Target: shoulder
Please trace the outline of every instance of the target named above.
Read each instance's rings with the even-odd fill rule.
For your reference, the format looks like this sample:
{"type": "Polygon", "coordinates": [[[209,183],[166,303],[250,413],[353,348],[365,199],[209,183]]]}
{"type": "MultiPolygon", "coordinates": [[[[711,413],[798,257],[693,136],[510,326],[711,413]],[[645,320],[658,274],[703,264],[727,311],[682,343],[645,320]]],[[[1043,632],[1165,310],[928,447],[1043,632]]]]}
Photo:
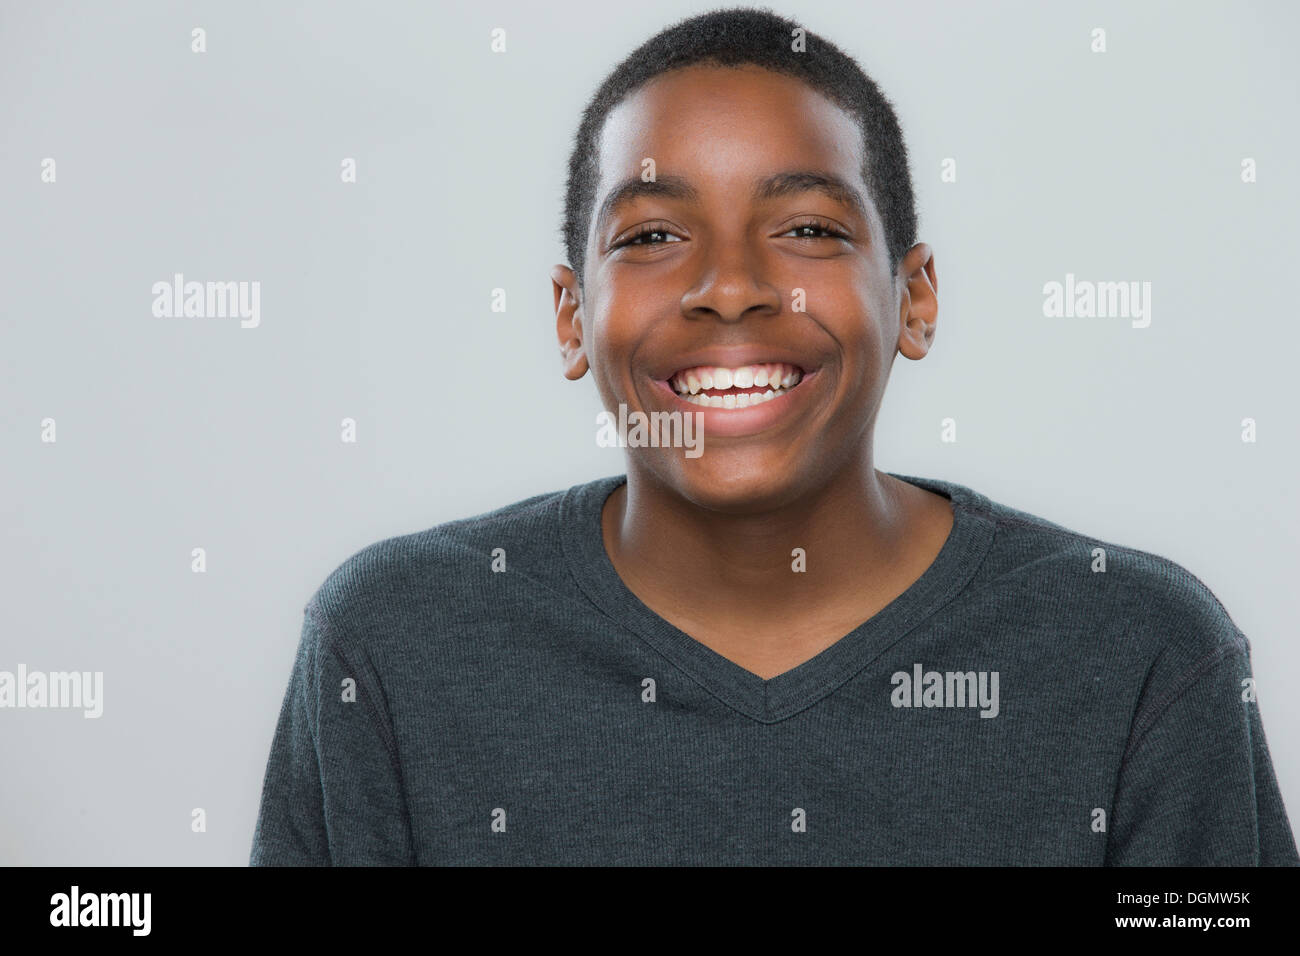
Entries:
{"type": "Polygon", "coordinates": [[[305,611],[329,641],[339,647],[364,645],[368,648],[419,629],[436,633],[439,623],[486,614],[519,597],[525,579],[538,586],[562,586],[563,573],[558,534],[565,498],[609,479],[594,482],[539,494],[480,514],[445,522],[420,531],[386,538],[356,551],[330,572],[308,602],[305,611]],[[494,574],[505,568],[527,570],[526,574],[494,574]]]}
{"type": "Polygon", "coordinates": [[[1058,608],[1081,625],[1106,629],[1110,637],[1149,662],[1160,660],[1176,669],[1208,665],[1234,653],[1248,652],[1249,644],[1211,588],[1184,565],[1156,553],[1101,538],[992,499],[962,484],[923,478],[926,487],[943,492],[992,527],[992,544],[975,582],[1019,598],[1030,608],[1045,614],[1058,608]]]}

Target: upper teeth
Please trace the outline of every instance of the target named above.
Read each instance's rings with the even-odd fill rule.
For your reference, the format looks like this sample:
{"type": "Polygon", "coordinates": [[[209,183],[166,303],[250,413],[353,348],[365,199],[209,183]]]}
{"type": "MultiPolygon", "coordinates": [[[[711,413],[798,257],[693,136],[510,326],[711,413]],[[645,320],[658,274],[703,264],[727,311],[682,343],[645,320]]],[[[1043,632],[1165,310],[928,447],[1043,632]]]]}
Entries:
{"type": "Polygon", "coordinates": [[[706,389],[732,389],[769,388],[773,390],[787,389],[798,383],[803,374],[797,367],[784,363],[767,363],[732,368],[709,366],[694,367],[678,371],[669,382],[680,395],[694,395],[706,389]]]}

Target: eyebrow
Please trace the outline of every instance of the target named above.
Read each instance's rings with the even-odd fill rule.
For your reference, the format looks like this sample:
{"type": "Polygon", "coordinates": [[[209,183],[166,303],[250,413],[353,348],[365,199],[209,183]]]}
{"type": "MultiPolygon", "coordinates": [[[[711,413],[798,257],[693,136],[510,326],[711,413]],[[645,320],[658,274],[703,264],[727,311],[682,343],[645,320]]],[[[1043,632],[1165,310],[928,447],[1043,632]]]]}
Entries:
{"type": "MultiPolygon", "coordinates": [[[[866,222],[870,221],[867,204],[860,191],[850,183],[837,175],[814,170],[787,170],[772,175],[757,183],[750,197],[755,201],[765,201],[804,192],[818,192],[834,201],[851,209],[866,222]]],[[[644,181],[637,177],[629,177],[610,191],[602,203],[596,217],[596,231],[602,230],[608,219],[622,206],[638,198],[651,196],[698,203],[700,197],[697,189],[685,178],[673,175],[664,175],[653,181],[644,181]]]]}

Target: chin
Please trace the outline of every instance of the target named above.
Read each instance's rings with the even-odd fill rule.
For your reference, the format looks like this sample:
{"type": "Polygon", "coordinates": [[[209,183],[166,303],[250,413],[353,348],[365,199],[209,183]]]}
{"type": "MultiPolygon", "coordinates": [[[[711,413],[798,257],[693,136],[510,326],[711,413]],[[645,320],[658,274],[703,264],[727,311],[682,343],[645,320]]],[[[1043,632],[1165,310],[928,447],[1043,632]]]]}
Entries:
{"type": "Polygon", "coordinates": [[[699,458],[674,460],[668,464],[666,473],[659,469],[660,480],[692,503],[707,510],[730,514],[758,514],[781,507],[799,499],[806,489],[806,477],[788,468],[786,462],[767,454],[747,454],[737,450],[710,454],[707,449],[699,458]]]}

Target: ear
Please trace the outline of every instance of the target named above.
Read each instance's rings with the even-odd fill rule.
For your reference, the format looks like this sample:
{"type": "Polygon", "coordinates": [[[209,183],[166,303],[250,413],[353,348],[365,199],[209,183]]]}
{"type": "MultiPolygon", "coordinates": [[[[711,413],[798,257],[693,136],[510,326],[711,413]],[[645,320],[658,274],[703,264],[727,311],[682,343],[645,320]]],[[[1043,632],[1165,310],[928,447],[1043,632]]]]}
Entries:
{"type": "Polygon", "coordinates": [[[583,333],[578,283],[575,273],[567,266],[558,263],[551,269],[556,315],[556,327],[559,346],[563,359],[565,377],[571,380],[580,379],[589,368],[582,341],[583,333]]]}
{"type": "Polygon", "coordinates": [[[934,338],[937,320],[937,282],[933,252],[927,243],[916,243],[905,255],[899,266],[896,280],[903,283],[899,306],[899,328],[898,351],[908,359],[919,360],[928,353],[934,338]]]}

